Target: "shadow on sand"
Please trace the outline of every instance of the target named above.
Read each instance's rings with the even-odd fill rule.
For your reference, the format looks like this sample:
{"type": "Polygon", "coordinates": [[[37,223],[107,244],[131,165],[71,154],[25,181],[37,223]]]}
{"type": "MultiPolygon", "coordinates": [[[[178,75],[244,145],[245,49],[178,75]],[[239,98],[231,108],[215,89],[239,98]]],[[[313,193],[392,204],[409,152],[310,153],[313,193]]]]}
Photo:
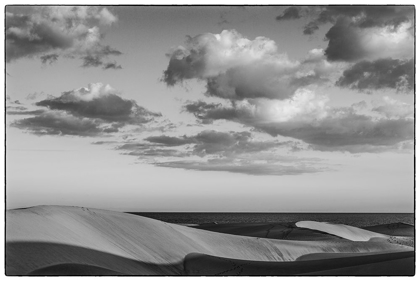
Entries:
{"type": "Polygon", "coordinates": [[[373,275],[386,276],[396,275],[410,276],[414,275],[414,251],[361,256],[344,257],[319,260],[306,260],[290,262],[268,262],[239,260],[194,253],[187,255],[184,260],[177,263],[168,264],[148,263],[104,252],[81,247],[63,244],[35,242],[8,242],[6,246],[6,276],[25,276],[29,275],[46,276],[50,275],[59,276],[93,276],[112,275],[116,276],[127,275],[136,275],[140,276],[155,275],[165,276],[172,275],[191,275],[212,276],[216,275],[271,276],[316,275],[321,276],[332,275],[369,276],[373,275]]]}
{"type": "Polygon", "coordinates": [[[173,264],[156,264],[143,262],[104,252],[86,248],[65,244],[34,242],[10,242],[6,244],[6,276],[26,275],[54,275],[67,276],[74,275],[78,276],[93,275],[160,275],[164,276],[169,275],[184,275],[182,262],[173,264]]]}

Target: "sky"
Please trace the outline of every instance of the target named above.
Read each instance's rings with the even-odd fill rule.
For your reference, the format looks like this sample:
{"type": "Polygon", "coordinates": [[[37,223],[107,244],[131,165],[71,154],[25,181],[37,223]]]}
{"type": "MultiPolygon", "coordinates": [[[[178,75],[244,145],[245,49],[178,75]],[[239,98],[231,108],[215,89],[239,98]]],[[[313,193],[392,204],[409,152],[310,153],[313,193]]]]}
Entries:
{"type": "Polygon", "coordinates": [[[42,205],[70,205],[123,211],[226,212],[414,212],[414,6],[129,6],[7,6],[5,16],[6,95],[6,205],[8,209],[42,205]]]}

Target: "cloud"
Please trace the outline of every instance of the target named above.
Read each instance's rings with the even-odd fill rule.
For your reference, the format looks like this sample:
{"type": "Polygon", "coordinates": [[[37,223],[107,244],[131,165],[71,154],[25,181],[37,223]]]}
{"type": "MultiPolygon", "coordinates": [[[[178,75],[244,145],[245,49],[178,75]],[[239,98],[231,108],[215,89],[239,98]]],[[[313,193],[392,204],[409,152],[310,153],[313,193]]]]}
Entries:
{"type": "Polygon", "coordinates": [[[190,79],[198,79],[206,82],[207,90],[205,94],[231,100],[241,100],[251,98],[286,99],[290,97],[301,87],[311,84],[321,84],[329,81],[328,77],[334,70],[334,66],[326,63],[321,60],[301,62],[290,60],[286,54],[278,53],[276,44],[273,40],[263,37],[258,37],[253,40],[249,40],[234,30],[225,30],[218,34],[202,34],[195,37],[189,37],[186,43],[186,47],[180,46],[172,50],[168,55],[170,59],[168,67],[164,72],[163,81],[170,87],[190,79]]]}
{"type": "Polygon", "coordinates": [[[40,92],[29,93],[26,97],[27,100],[35,100],[41,97],[42,96],[43,96],[46,94],[42,91],[40,92]]]}
{"type": "Polygon", "coordinates": [[[274,120],[280,122],[284,122],[292,120],[307,121],[322,118],[326,116],[328,98],[326,96],[316,95],[311,91],[305,89],[301,89],[290,99],[280,101],[276,100],[259,99],[234,102],[227,106],[220,104],[207,104],[201,101],[190,103],[184,106],[185,111],[192,113],[198,118],[208,123],[212,120],[224,119],[236,121],[247,124],[262,123],[272,122],[274,120]]]}
{"type": "MultiPolygon", "coordinates": [[[[343,18],[348,18],[352,20],[352,25],[361,28],[383,27],[388,26],[388,27],[397,28],[403,23],[412,21],[414,16],[414,6],[358,6],[352,5],[354,6],[329,6],[311,7],[311,14],[317,14],[315,18],[307,24],[304,30],[304,34],[311,34],[318,30],[320,25],[323,25],[329,23],[334,23],[343,18]]],[[[300,9],[298,12],[302,12],[300,9]]]]}
{"type": "Polygon", "coordinates": [[[5,33],[6,45],[6,62],[9,63],[18,59],[27,58],[39,57],[43,63],[56,61],[59,56],[72,57],[79,57],[83,58],[87,56],[98,57],[102,59],[110,55],[118,55],[122,53],[113,49],[109,46],[101,44],[104,36],[105,29],[117,21],[117,19],[106,7],[81,6],[8,6],[6,9],[6,29],[5,33]],[[52,54],[47,54],[51,52],[55,52],[52,54]]]}
{"type": "Polygon", "coordinates": [[[37,106],[42,106],[54,110],[62,110],[77,116],[92,118],[98,118],[104,121],[113,122],[123,122],[133,124],[147,123],[151,121],[156,117],[160,117],[161,114],[152,112],[140,106],[133,100],[127,100],[120,97],[118,92],[110,86],[99,83],[90,83],[87,87],[81,88],[63,93],[60,97],[44,100],[36,103],[37,106]]]}
{"type": "Polygon", "coordinates": [[[290,20],[304,17],[312,19],[304,26],[304,34],[309,35],[314,33],[321,25],[332,24],[332,26],[326,34],[326,40],[328,40],[328,46],[325,50],[325,55],[329,61],[337,61],[356,62],[360,60],[373,60],[392,57],[393,58],[403,59],[412,58],[414,51],[414,5],[410,6],[353,6],[329,6],[291,7],[285,10],[284,14],[277,17],[277,20],[290,20]]]}
{"type": "Polygon", "coordinates": [[[47,55],[44,55],[40,57],[42,64],[47,64],[47,63],[51,64],[57,61],[59,56],[56,54],[51,54],[47,55]]]}
{"type": "Polygon", "coordinates": [[[12,122],[11,126],[28,131],[37,135],[64,135],[87,136],[95,136],[103,134],[103,130],[99,127],[100,125],[99,121],[86,118],[81,118],[59,111],[51,111],[49,112],[45,112],[35,117],[17,120],[12,122]]]}
{"type": "Polygon", "coordinates": [[[353,25],[351,20],[345,18],[339,20],[325,35],[328,42],[328,46],[325,50],[325,54],[328,60],[333,61],[340,61],[355,62],[359,60],[374,60],[382,58],[393,58],[404,59],[411,58],[414,53],[414,37],[411,30],[412,28],[412,23],[403,23],[394,29],[388,26],[381,27],[361,28],[353,25]]]}
{"type": "Polygon", "coordinates": [[[405,60],[392,59],[380,59],[372,62],[366,61],[362,61],[355,64],[348,69],[344,71],[342,75],[336,84],[341,87],[346,87],[360,91],[367,90],[377,90],[386,88],[395,89],[401,92],[408,92],[414,90],[414,59],[403,61],[405,60]]]}
{"type": "Polygon", "coordinates": [[[88,55],[84,57],[83,58],[83,63],[82,67],[97,67],[103,64],[103,63],[100,56],[96,56],[88,55]]]}
{"type": "Polygon", "coordinates": [[[129,142],[117,147],[117,149],[127,151],[127,155],[140,156],[139,160],[162,167],[179,168],[204,171],[223,171],[255,175],[293,175],[297,174],[319,172],[327,169],[319,165],[319,159],[313,158],[300,158],[293,156],[289,156],[279,150],[286,150],[294,151],[298,145],[294,141],[260,140],[256,140],[252,133],[246,131],[240,132],[222,132],[211,130],[205,130],[197,134],[188,136],[170,136],[164,135],[148,137],[143,140],[147,142],[129,142]]]}
{"type": "Polygon", "coordinates": [[[393,99],[389,97],[384,97],[382,102],[378,103],[376,103],[376,106],[371,110],[378,113],[388,118],[414,118],[414,106],[415,105],[406,103],[393,99]]]}
{"type": "Polygon", "coordinates": [[[163,135],[161,136],[152,136],[145,139],[147,141],[153,143],[155,143],[166,146],[177,146],[194,143],[194,141],[192,138],[184,137],[172,137],[163,135]]]}
{"type": "Polygon", "coordinates": [[[106,46],[101,49],[97,51],[94,55],[89,54],[83,57],[83,62],[82,67],[98,67],[103,65],[102,69],[106,70],[107,69],[122,69],[121,65],[117,65],[116,61],[112,62],[104,62],[104,58],[108,56],[109,55],[118,55],[123,54],[117,50],[113,49],[108,46],[106,46]]]}
{"type": "Polygon", "coordinates": [[[114,70],[122,69],[122,66],[117,64],[116,62],[109,62],[104,64],[103,69],[116,69],[114,70]]]}
{"type": "Polygon", "coordinates": [[[266,163],[244,163],[230,159],[227,161],[219,161],[215,160],[211,161],[176,161],[155,163],[156,166],[172,168],[180,168],[189,170],[204,171],[216,171],[254,175],[270,175],[277,176],[298,175],[308,173],[314,173],[323,171],[323,169],[303,166],[290,166],[278,164],[266,163]]]}
{"type": "Polygon", "coordinates": [[[230,132],[228,133],[211,130],[205,130],[194,136],[173,137],[165,136],[156,136],[145,138],[146,141],[160,145],[167,146],[179,146],[189,144],[194,144],[192,150],[192,154],[200,156],[203,156],[211,154],[217,154],[225,156],[234,154],[236,155],[246,153],[258,152],[278,147],[284,146],[289,144],[289,142],[265,141],[253,141],[252,138],[251,133],[247,132],[230,132]]]}
{"type": "Polygon", "coordinates": [[[233,103],[229,106],[225,106],[216,104],[192,103],[187,111],[194,114],[198,118],[206,123],[216,120],[228,120],[238,122],[274,136],[290,137],[318,147],[323,147],[330,150],[355,152],[352,147],[359,147],[358,152],[364,152],[364,147],[373,146],[393,146],[401,142],[414,139],[414,120],[401,113],[390,118],[390,109],[377,107],[375,111],[385,113],[380,117],[358,113],[356,107],[347,107],[337,108],[328,106],[328,97],[320,96],[308,91],[301,91],[292,99],[280,101],[258,100],[239,103],[233,103]]]}
{"type": "Polygon", "coordinates": [[[27,130],[32,133],[39,135],[68,135],[91,136],[105,135],[109,136],[119,132],[140,129],[144,131],[163,130],[170,128],[171,124],[165,121],[159,123],[155,119],[161,117],[161,114],[152,112],[140,106],[133,100],[127,100],[120,97],[119,92],[112,88],[111,86],[100,83],[91,83],[86,87],[66,92],[58,97],[53,97],[34,103],[38,107],[33,110],[29,110],[25,107],[18,109],[15,106],[10,108],[7,113],[10,115],[37,115],[30,118],[22,119],[12,122],[11,126],[27,130]],[[40,110],[39,107],[45,107],[40,110]]]}
{"type": "Polygon", "coordinates": [[[288,20],[297,19],[301,18],[302,16],[300,12],[300,7],[290,6],[292,7],[289,7],[284,11],[282,15],[276,17],[276,20],[280,21],[284,20],[288,20]]]}
{"type": "Polygon", "coordinates": [[[39,115],[45,112],[44,110],[31,110],[27,111],[25,107],[21,107],[19,108],[12,108],[15,109],[19,109],[17,110],[9,110],[9,108],[5,108],[7,109],[6,112],[9,115],[39,115]]]}

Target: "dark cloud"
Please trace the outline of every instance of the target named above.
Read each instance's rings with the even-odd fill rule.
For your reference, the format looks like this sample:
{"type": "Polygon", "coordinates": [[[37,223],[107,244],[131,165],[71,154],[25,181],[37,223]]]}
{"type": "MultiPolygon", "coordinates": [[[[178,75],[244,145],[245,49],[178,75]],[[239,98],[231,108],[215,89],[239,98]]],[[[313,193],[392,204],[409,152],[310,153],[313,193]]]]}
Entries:
{"type": "Polygon", "coordinates": [[[117,64],[116,62],[107,62],[109,63],[105,63],[103,66],[103,69],[113,69],[117,70],[118,69],[122,69],[122,66],[117,64]]]}
{"type": "Polygon", "coordinates": [[[151,121],[156,117],[160,117],[161,114],[152,112],[136,104],[136,102],[132,100],[125,100],[118,95],[117,91],[111,88],[110,86],[98,83],[96,84],[89,84],[88,88],[83,88],[63,93],[60,97],[44,100],[36,103],[35,105],[47,107],[53,110],[62,110],[77,116],[92,118],[98,118],[110,122],[122,122],[136,124],[147,123],[151,121]]]}
{"type": "Polygon", "coordinates": [[[47,63],[51,64],[57,61],[59,56],[56,54],[51,54],[47,55],[41,56],[40,57],[42,64],[47,64],[47,63]]]}
{"type": "Polygon", "coordinates": [[[396,59],[392,59],[382,59],[371,62],[367,61],[362,61],[355,64],[348,69],[344,71],[342,75],[336,84],[341,87],[346,87],[360,91],[367,90],[377,90],[386,88],[395,89],[401,91],[410,91],[414,89],[414,59],[406,61],[396,59]]]}
{"type": "Polygon", "coordinates": [[[11,126],[14,127],[25,130],[37,135],[63,135],[86,136],[95,136],[103,134],[103,130],[99,126],[101,125],[98,121],[86,118],[81,118],[57,111],[50,111],[31,118],[17,120],[11,123],[11,126]]]}
{"type": "Polygon", "coordinates": [[[113,62],[104,62],[104,60],[107,56],[112,55],[119,55],[123,54],[119,51],[110,47],[111,46],[103,46],[96,51],[94,55],[90,54],[87,55],[82,58],[83,62],[82,67],[95,67],[104,66],[101,68],[105,70],[110,69],[122,69],[121,65],[118,65],[115,61],[113,62]]]}
{"type": "Polygon", "coordinates": [[[298,7],[293,6],[288,8],[283,12],[283,14],[276,17],[276,20],[280,21],[284,20],[288,20],[297,19],[301,18],[302,16],[300,13],[300,8],[298,7]]]}
{"type": "Polygon", "coordinates": [[[104,29],[118,20],[106,7],[80,6],[6,6],[6,24],[5,29],[6,62],[11,62],[18,59],[25,58],[39,57],[43,63],[51,63],[57,60],[58,56],[64,56],[69,58],[78,57],[85,59],[87,56],[103,58],[111,55],[118,55],[122,53],[109,46],[101,44],[104,36],[104,29]],[[47,54],[53,52],[55,54],[47,54]]]}
{"type": "Polygon", "coordinates": [[[349,26],[349,20],[344,19],[339,21],[327,32],[325,36],[328,41],[328,46],[325,51],[325,54],[328,60],[335,61],[348,61],[350,62],[362,59],[368,55],[368,51],[364,49],[363,43],[359,38],[359,32],[354,28],[349,26]]]}
{"type": "Polygon", "coordinates": [[[188,102],[185,106],[184,104],[183,110],[189,113],[191,113],[204,124],[208,124],[215,120],[225,119],[228,120],[236,120],[244,117],[249,113],[246,111],[242,111],[233,107],[226,107],[219,103],[208,103],[201,101],[194,102],[188,102]]]}
{"type": "Polygon", "coordinates": [[[83,57],[83,62],[82,67],[97,67],[102,65],[103,64],[102,59],[100,56],[96,55],[97,56],[88,55],[83,57]]]}
{"type": "Polygon", "coordinates": [[[195,142],[194,139],[187,137],[172,137],[163,135],[161,136],[152,136],[144,139],[146,140],[146,141],[159,144],[166,146],[179,146],[187,144],[190,144],[195,142]]]}

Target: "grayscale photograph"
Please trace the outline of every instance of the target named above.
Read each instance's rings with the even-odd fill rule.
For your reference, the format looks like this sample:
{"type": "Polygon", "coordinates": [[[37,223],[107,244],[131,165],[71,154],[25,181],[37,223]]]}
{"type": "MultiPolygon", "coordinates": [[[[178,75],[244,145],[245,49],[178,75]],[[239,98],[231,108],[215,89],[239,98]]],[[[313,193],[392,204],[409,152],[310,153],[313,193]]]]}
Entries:
{"type": "Polygon", "coordinates": [[[415,276],[415,5],[408,5],[87,5],[58,5],[4,5],[4,74],[5,248],[4,276],[385,276],[415,276]]]}

